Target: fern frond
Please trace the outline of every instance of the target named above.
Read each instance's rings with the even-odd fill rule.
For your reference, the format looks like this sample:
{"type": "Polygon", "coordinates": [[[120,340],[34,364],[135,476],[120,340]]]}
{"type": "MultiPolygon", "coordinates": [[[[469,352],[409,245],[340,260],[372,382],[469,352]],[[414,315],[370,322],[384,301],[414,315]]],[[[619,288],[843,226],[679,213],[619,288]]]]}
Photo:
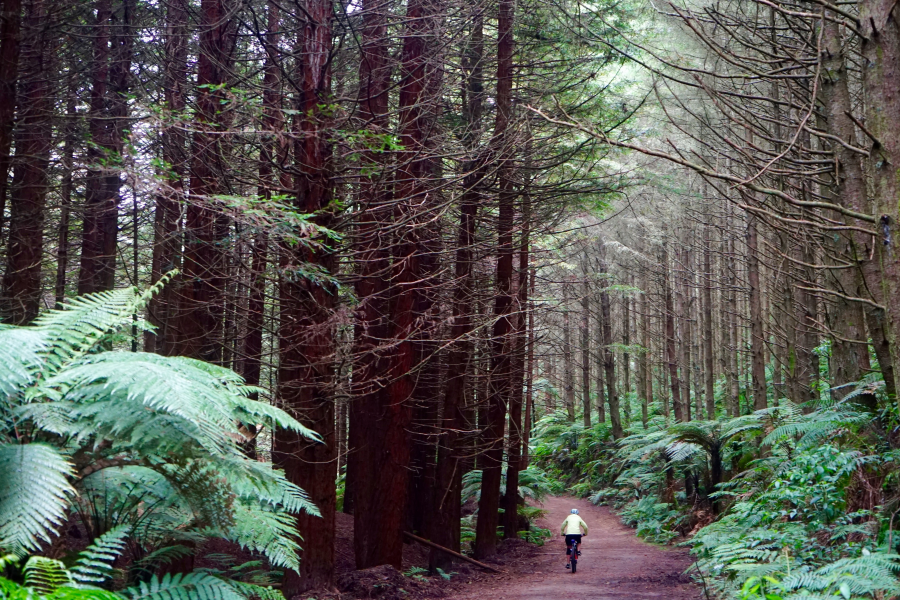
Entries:
{"type": "Polygon", "coordinates": [[[132,529],[127,525],[122,525],[109,531],[93,542],[90,546],[80,553],[77,561],[70,571],[73,580],[83,585],[98,585],[103,583],[112,575],[112,565],[125,548],[125,542],[132,529]]]}
{"type": "Polygon", "coordinates": [[[246,598],[252,598],[258,600],[285,600],[284,595],[278,590],[271,587],[237,581],[231,581],[231,585],[237,589],[239,593],[246,598]]]}
{"type": "Polygon", "coordinates": [[[244,600],[245,596],[238,591],[231,583],[204,572],[193,572],[186,574],[167,574],[161,578],[155,575],[147,582],[142,582],[137,586],[124,590],[123,595],[130,600],[244,600]]]}
{"type": "Polygon", "coordinates": [[[258,552],[266,556],[270,563],[276,566],[289,568],[295,571],[299,569],[298,555],[301,548],[295,540],[299,538],[295,523],[295,519],[292,515],[253,505],[249,503],[238,503],[234,509],[234,522],[223,536],[238,544],[243,548],[258,552]]]}
{"type": "Polygon", "coordinates": [[[176,560],[192,555],[193,551],[185,546],[176,544],[157,549],[139,560],[134,562],[133,568],[151,571],[162,565],[169,564],[176,560]]]}
{"type": "Polygon", "coordinates": [[[53,593],[45,598],[48,600],[122,600],[122,597],[112,592],[100,589],[73,588],[73,587],[64,586],[59,588],[53,593]]]}
{"type": "MultiPolygon", "coordinates": [[[[14,327],[0,325],[0,396],[11,397],[33,382],[36,374],[41,368],[41,352],[46,346],[43,336],[32,328],[14,327]]],[[[7,407],[0,407],[4,411],[7,407]]]]}
{"type": "Polygon", "coordinates": [[[44,338],[47,345],[47,351],[44,355],[47,372],[51,374],[87,353],[106,336],[114,332],[124,325],[131,324],[132,317],[146,304],[148,298],[138,292],[136,288],[132,287],[89,294],[67,300],[62,309],[48,311],[40,315],[35,321],[33,329],[38,331],[44,338]]]}
{"type": "Polygon", "coordinates": [[[704,450],[701,445],[694,443],[687,443],[678,441],[669,445],[666,450],[670,459],[677,462],[685,460],[704,450]]]}
{"type": "Polygon", "coordinates": [[[32,556],[25,564],[23,571],[25,587],[31,588],[41,595],[49,595],[61,587],[70,585],[72,581],[69,573],[61,561],[41,556],[32,556]]]}
{"type": "MultiPolygon", "coordinates": [[[[89,435],[114,439],[129,439],[136,450],[146,452],[152,449],[159,453],[161,444],[169,444],[174,448],[197,443],[215,454],[240,453],[236,440],[243,439],[237,423],[261,420],[292,430],[311,439],[319,439],[318,435],[279,409],[245,397],[241,392],[240,377],[229,370],[182,357],[165,357],[150,353],[106,352],[85,357],[79,362],[49,378],[39,386],[44,395],[59,394],[62,400],[74,403],[73,411],[82,427],[69,433],[82,439],[89,435]]],[[[39,409],[30,408],[26,413],[43,426],[45,422],[39,409]]]]}
{"type": "Polygon", "coordinates": [[[40,541],[49,541],[65,518],[65,513],[74,490],[67,480],[72,472],[69,462],[52,447],[42,444],[0,445],[0,498],[0,547],[2,551],[22,555],[29,550],[38,550],[40,541]]]}

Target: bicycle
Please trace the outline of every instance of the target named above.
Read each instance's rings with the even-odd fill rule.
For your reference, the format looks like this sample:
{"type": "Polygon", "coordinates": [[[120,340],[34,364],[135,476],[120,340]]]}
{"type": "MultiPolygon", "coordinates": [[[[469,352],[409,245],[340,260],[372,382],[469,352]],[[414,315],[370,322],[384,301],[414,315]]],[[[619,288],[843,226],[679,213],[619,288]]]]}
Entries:
{"type": "Polygon", "coordinates": [[[569,557],[569,561],[571,565],[571,572],[575,573],[577,569],[578,556],[580,556],[580,541],[573,539],[567,549],[570,553],[569,557]]]}

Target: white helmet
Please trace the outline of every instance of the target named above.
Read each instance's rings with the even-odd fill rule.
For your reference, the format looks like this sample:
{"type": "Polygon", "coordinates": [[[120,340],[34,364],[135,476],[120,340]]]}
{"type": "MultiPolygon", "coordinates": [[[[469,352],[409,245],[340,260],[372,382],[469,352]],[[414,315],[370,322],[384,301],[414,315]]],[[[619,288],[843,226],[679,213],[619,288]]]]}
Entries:
{"type": "Polygon", "coordinates": [[[574,507],[571,511],[571,514],[578,515],[579,513],[578,509],[574,509],[574,507]]]}

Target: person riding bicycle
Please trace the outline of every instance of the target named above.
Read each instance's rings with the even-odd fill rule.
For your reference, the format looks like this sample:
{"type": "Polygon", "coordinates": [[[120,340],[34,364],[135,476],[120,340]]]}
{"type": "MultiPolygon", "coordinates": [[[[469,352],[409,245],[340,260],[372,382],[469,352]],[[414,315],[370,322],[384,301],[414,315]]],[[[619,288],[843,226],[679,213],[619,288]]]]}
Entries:
{"type": "Polygon", "coordinates": [[[581,542],[582,535],[586,536],[588,533],[588,527],[584,520],[578,515],[579,511],[573,508],[570,515],[563,521],[561,529],[561,535],[565,536],[566,552],[567,559],[566,568],[570,568],[570,556],[573,551],[577,551],[578,546],[581,542]]]}

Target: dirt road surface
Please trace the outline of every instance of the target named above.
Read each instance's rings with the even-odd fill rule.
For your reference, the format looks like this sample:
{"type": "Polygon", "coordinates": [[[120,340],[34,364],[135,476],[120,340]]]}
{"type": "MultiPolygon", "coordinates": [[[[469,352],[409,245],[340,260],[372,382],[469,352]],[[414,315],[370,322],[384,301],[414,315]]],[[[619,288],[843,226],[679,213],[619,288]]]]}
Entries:
{"type": "Polygon", "coordinates": [[[461,593],[451,594],[451,600],[502,600],[702,600],[702,592],[684,573],[691,565],[690,556],[682,549],[663,548],[643,542],[606,507],[597,507],[585,500],[566,497],[549,497],[542,506],[549,512],[540,526],[550,529],[556,535],[535,554],[532,564],[515,565],[516,576],[481,582],[461,593]],[[577,573],[573,574],[565,568],[565,548],[563,540],[559,535],[560,525],[572,508],[577,508],[591,530],[584,540],[577,573]]]}

